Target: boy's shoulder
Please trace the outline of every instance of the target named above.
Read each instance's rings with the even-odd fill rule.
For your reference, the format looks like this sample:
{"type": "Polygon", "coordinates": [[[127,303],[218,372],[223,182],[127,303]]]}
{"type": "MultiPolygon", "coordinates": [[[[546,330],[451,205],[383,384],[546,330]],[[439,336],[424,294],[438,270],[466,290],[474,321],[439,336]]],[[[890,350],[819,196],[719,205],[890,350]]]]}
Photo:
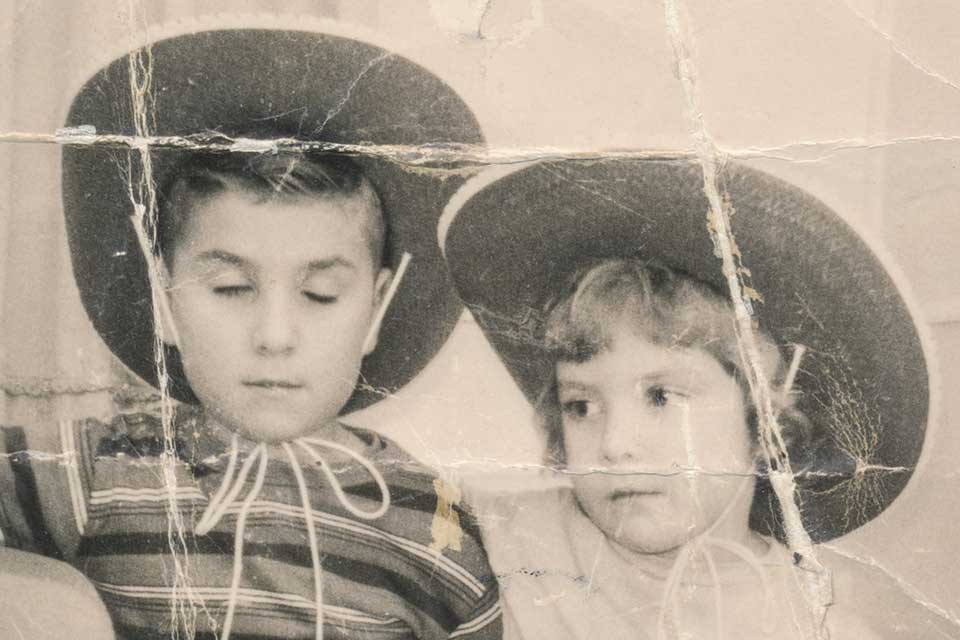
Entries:
{"type": "MultiPolygon", "coordinates": [[[[461,610],[467,627],[474,623],[483,628],[499,616],[497,581],[489,562],[476,518],[459,485],[416,459],[408,451],[391,439],[371,430],[345,425],[340,425],[365,444],[364,455],[383,478],[390,495],[390,507],[384,515],[368,524],[387,535],[392,543],[383,549],[383,558],[394,555],[394,559],[385,561],[391,566],[396,559],[407,565],[421,567],[423,592],[461,610]],[[438,575],[447,576],[440,581],[438,575]]],[[[380,493],[368,475],[365,484],[343,487],[346,493],[379,501],[380,493]]]]}
{"type": "MultiPolygon", "coordinates": [[[[76,549],[89,515],[87,504],[100,474],[102,481],[111,480],[130,464],[113,464],[98,474],[102,462],[121,461],[155,458],[162,451],[163,427],[160,417],[145,413],[122,413],[105,418],[62,419],[47,429],[38,424],[20,425],[2,425],[0,443],[6,453],[4,465],[0,465],[0,481],[16,488],[0,495],[1,526],[9,543],[21,548],[35,550],[56,558],[70,558],[76,549]]],[[[143,470],[150,480],[157,477],[151,470],[143,470]]]]}
{"type": "MultiPolygon", "coordinates": [[[[81,438],[94,457],[106,457],[129,456],[139,458],[151,458],[161,456],[166,449],[164,420],[158,413],[136,412],[134,413],[119,413],[106,420],[91,418],[85,418],[74,422],[73,431],[81,438]]],[[[171,424],[171,443],[176,454],[182,454],[184,447],[183,439],[171,424]]]]}
{"type": "Polygon", "coordinates": [[[439,477],[436,471],[418,460],[408,451],[395,441],[371,429],[340,423],[342,428],[363,444],[364,453],[382,474],[388,485],[399,484],[413,488],[429,489],[439,477]]]}
{"type": "Polygon", "coordinates": [[[381,474],[390,492],[392,513],[381,519],[381,526],[401,529],[404,536],[447,554],[455,552],[460,562],[477,563],[476,569],[482,573],[488,572],[485,553],[476,517],[459,484],[443,477],[433,469],[419,461],[395,441],[371,430],[347,425],[341,425],[365,444],[369,460],[381,474]]]}
{"type": "Polygon", "coordinates": [[[68,440],[75,440],[77,444],[91,445],[92,451],[105,456],[125,454],[138,455],[159,455],[163,445],[163,422],[159,413],[141,412],[119,413],[106,417],[84,417],[59,420],[55,429],[43,429],[39,424],[28,427],[13,425],[2,425],[5,449],[8,454],[20,451],[49,451],[53,449],[63,449],[68,446],[68,440]]]}

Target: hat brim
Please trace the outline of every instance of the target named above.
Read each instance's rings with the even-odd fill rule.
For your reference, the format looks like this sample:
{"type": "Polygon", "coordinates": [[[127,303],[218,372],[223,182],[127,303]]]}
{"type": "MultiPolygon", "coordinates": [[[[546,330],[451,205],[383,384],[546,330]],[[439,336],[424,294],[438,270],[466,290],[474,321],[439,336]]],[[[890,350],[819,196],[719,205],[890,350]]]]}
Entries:
{"type": "MultiPolygon", "coordinates": [[[[750,270],[750,284],[763,298],[753,306],[757,325],[784,347],[796,343],[808,347],[793,389],[799,390],[798,408],[829,434],[834,455],[797,479],[804,524],[815,542],[835,538],[865,523],[883,510],[903,490],[920,456],[928,417],[929,391],[926,361],[915,323],[893,279],[865,242],[827,206],[800,189],[759,171],[731,163],[723,168],[719,183],[731,210],[731,225],[745,267],[750,270]]],[[[542,311],[545,300],[580,264],[600,258],[635,256],[656,261],[689,274],[726,293],[728,289],[709,232],[702,168],[688,158],[653,160],[543,162],[499,176],[479,175],[453,198],[441,222],[441,243],[458,292],[525,396],[534,404],[553,378],[554,363],[542,342],[542,311]]],[[[759,485],[750,520],[753,528],[782,537],[781,513],[770,490],[759,485]]]]}
{"type": "MultiPolygon", "coordinates": [[[[420,65],[366,42],[321,33],[274,29],[230,29],[179,35],[150,44],[149,68],[151,87],[148,119],[151,135],[211,138],[291,138],[306,142],[419,146],[483,143],[480,127],[470,110],[450,87],[420,65]]],[[[115,355],[146,382],[158,387],[153,316],[145,262],[129,219],[133,209],[128,187],[139,183],[144,170],[137,150],[122,146],[76,145],[63,150],[63,200],[74,273],[84,306],[95,327],[115,355]]],[[[433,238],[440,213],[452,193],[463,183],[462,172],[452,165],[417,171],[383,158],[357,157],[378,192],[391,225],[389,253],[397,258],[409,251],[414,257],[384,319],[377,349],[363,361],[359,383],[344,412],[366,407],[402,387],[422,369],[447,339],[461,312],[433,238]]],[[[65,126],[94,126],[97,134],[136,135],[128,56],[113,61],[86,83],[73,101],[65,126]]],[[[168,390],[180,401],[195,402],[176,350],[167,349],[168,390]]],[[[153,185],[162,184],[168,172],[192,152],[159,147],[151,149],[153,185]]]]}

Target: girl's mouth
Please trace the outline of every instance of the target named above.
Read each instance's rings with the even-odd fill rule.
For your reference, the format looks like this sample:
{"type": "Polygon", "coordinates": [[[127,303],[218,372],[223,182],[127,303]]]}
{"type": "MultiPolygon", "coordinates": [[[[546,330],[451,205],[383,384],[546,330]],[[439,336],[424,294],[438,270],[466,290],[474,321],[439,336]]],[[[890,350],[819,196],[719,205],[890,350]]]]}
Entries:
{"type": "Polygon", "coordinates": [[[649,497],[662,496],[665,492],[653,490],[627,489],[619,489],[609,493],[609,500],[617,502],[615,501],[638,499],[649,497]]]}

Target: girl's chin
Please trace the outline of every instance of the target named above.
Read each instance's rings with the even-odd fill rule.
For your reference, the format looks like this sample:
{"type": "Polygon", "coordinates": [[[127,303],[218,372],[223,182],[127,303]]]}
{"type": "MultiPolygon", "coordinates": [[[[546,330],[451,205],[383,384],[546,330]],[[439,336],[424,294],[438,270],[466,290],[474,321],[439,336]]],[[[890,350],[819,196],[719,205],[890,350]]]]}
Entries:
{"type": "Polygon", "coordinates": [[[632,512],[621,517],[608,520],[601,528],[609,539],[632,554],[657,556],[674,553],[702,533],[703,528],[694,523],[680,522],[676,515],[664,512],[656,513],[641,513],[632,512]]]}

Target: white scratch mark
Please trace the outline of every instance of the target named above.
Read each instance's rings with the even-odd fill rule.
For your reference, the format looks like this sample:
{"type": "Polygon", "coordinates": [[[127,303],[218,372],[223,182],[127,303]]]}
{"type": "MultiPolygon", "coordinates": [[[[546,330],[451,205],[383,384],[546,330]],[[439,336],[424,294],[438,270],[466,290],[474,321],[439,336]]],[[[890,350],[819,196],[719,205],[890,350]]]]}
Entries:
{"type": "Polygon", "coordinates": [[[927,600],[922,592],[902,577],[883,565],[874,557],[863,558],[831,544],[826,543],[822,546],[841,556],[879,570],[895,582],[902,591],[915,602],[924,608],[960,629],[960,618],[941,607],[927,600]]]}
{"type": "Polygon", "coordinates": [[[795,570],[815,622],[814,629],[815,639],[826,640],[829,636],[825,624],[827,608],[832,601],[830,572],[817,561],[812,541],[803,526],[799,507],[796,501],[796,484],[772,404],[771,387],[762,366],[752,324],[752,301],[741,277],[741,268],[735,256],[739,255],[729,222],[729,213],[716,181],[723,159],[709,134],[699,104],[697,73],[691,52],[693,43],[685,40],[680,12],[679,0],[664,0],[666,30],[677,61],[677,72],[686,101],[686,114],[697,155],[703,170],[704,192],[711,206],[706,223],[722,263],[722,268],[734,307],[739,348],[741,349],[753,402],[757,408],[761,446],[771,467],[770,480],[781,506],[784,527],[789,547],[802,558],[795,570]]]}
{"type": "Polygon", "coordinates": [[[943,75],[921,63],[894,39],[892,35],[883,30],[877,22],[854,7],[848,1],[844,0],[844,5],[855,15],[888,43],[891,49],[902,59],[917,70],[957,91],[960,91],[960,86],[943,75]]]}

